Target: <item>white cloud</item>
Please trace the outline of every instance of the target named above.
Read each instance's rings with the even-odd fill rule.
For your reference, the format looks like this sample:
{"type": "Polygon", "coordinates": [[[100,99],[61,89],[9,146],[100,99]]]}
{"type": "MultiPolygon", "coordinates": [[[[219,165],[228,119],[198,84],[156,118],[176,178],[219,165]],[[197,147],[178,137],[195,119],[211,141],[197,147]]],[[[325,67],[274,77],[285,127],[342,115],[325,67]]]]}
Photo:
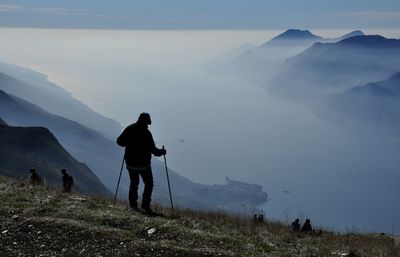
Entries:
{"type": "Polygon", "coordinates": [[[50,14],[67,15],[76,15],[79,13],[77,12],[73,12],[67,9],[61,8],[45,7],[42,7],[38,8],[33,8],[32,11],[34,13],[46,13],[50,14]]]}
{"type": "Polygon", "coordinates": [[[20,12],[24,10],[24,7],[19,5],[10,5],[0,4],[0,12],[20,12]]]}
{"type": "Polygon", "coordinates": [[[362,11],[358,12],[340,13],[339,16],[344,17],[350,17],[362,20],[400,20],[400,11],[362,11]]]}
{"type": "Polygon", "coordinates": [[[66,16],[87,16],[92,17],[109,18],[113,18],[124,19],[127,17],[119,15],[100,14],[88,13],[83,11],[66,9],[64,8],[45,7],[41,7],[39,8],[35,8],[31,9],[32,13],[45,14],[61,15],[66,16]]]}

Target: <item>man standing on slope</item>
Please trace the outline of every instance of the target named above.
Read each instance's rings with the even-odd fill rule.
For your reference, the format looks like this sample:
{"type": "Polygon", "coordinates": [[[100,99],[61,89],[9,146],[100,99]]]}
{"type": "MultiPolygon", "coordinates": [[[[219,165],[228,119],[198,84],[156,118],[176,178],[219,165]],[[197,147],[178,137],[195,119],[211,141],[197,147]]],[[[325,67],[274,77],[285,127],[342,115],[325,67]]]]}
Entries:
{"type": "Polygon", "coordinates": [[[67,173],[66,169],[61,169],[62,176],[63,186],[63,191],[69,193],[71,192],[71,189],[74,183],[73,177],[69,174],[67,173]]]}
{"type": "Polygon", "coordinates": [[[135,210],[138,210],[137,202],[138,196],[139,174],[145,184],[142,199],[141,208],[145,210],[147,214],[153,215],[154,213],[150,207],[151,197],[153,189],[153,178],[151,166],[151,155],[160,156],[167,154],[165,149],[160,149],[156,147],[151,133],[148,129],[148,125],[151,125],[151,119],[149,113],[141,113],[136,123],[132,124],[126,128],[118,138],[117,141],[118,145],[125,147],[125,154],[124,158],[126,162],[126,166],[129,172],[130,180],[131,180],[129,192],[129,199],[130,207],[135,210]]]}

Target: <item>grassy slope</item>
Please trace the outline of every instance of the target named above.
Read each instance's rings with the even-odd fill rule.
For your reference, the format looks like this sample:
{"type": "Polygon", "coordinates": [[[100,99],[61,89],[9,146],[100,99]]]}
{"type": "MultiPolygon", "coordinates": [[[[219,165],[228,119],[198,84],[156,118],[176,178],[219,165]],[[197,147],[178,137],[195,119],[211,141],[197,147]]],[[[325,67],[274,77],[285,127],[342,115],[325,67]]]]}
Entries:
{"type": "Polygon", "coordinates": [[[172,215],[169,211],[159,207],[156,211],[164,213],[165,217],[149,217],[130,211],[123,205],[113,205],[108,201],[75,194],[64,194],[60,192],[43,188],[31,188],[19,182],[0,177],[0,250],[1,256],[183,256],[187,257],[198,256],[345,256],[351,252],[355,256],[400,256],[399,249],[395,246],[392,238],[385,236],[348,234],[340,235],[326,232],[319,235],[309,235],[291,233],[286,226],[270,222],[257,223],[241,218],[215,213],[198,213],[181,210],[172,215]],[[149,233],[154,227],[155,233],[149,233]]]}

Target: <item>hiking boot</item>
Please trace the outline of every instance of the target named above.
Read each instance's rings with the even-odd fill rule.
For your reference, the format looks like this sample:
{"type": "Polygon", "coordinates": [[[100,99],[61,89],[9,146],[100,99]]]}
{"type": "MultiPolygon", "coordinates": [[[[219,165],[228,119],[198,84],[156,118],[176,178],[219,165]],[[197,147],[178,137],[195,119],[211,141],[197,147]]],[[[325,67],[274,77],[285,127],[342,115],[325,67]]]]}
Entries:
{"type": "Polygon", "coordinates": [[[149,205],[141,205],[141,208],[147,213],[145,214],[151,215],[155,215],[155,214],[152,209],[151,209],[149,205]]]}
{"type": "Polygon", "coordinates": [[[131,211],[132,210],[138,211],[139,210],[137,204],[138,203],[132,203],[134,204],[130,204],[131,211]]]}

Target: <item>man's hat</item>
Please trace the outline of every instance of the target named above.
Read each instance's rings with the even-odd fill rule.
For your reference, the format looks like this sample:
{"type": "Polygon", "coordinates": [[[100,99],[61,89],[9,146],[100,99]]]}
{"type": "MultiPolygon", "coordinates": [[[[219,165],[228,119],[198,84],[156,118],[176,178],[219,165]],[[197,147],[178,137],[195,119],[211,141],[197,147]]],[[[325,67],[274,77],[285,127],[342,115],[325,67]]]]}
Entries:
{"type": "Polygon", "coordinates": [[[143,123],[149,125],[151,124],[151,120],[150,115],[149,113],[144,112],[140,114],[138,118],[138,121],[139,123],[143,123]]]}

